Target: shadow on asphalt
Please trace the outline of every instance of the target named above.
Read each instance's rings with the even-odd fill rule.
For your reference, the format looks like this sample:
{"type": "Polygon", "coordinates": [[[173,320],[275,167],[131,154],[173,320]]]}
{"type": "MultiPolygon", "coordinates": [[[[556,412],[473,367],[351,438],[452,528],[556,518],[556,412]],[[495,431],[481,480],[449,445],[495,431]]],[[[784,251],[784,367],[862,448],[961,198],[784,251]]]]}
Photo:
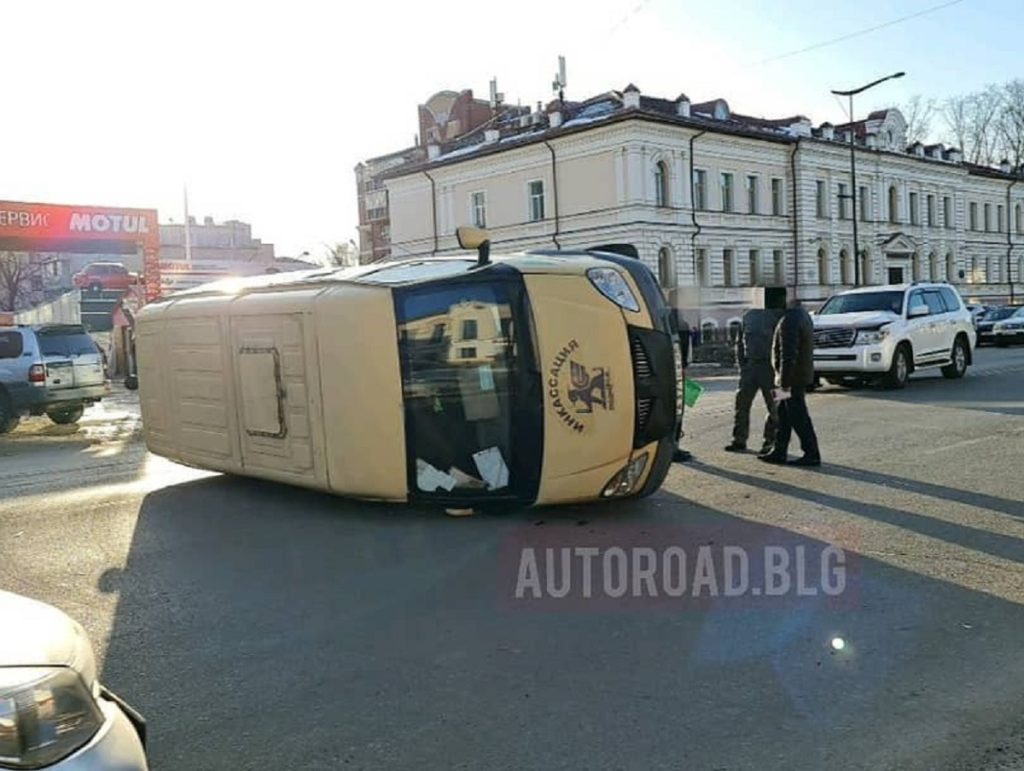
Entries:
{"type": "Polygon", "coordinates": [[[1024,518],[1024,501],[1007,499],[982,493],[935,484],[862,469],[828,463],[821,467],[817,472],[860,482],[894,488],[932,497],[995,511],[1019,518],[1024,518]]]}
{"type": "MultiPolygon", "coordinates": [[[[699,464],[693,464],[696,470],[736,483],[752,486],[778,494],[821,505],[858,516],[883,522],[953,544],[984,552],[1008,560],[1024,563],[1024,542],[1019,538],[961,525],[904,510],[881,505],[873,502],[862,502],[826,493],[813,487],[813,476],[808,477],[809,487],[802,487],[749,474],[744,474],[727,469],[699,464]]],[[[828,473],[827,463],[811,474],[828,473]]]]}
{"type": "MultiPolygon", "coordinates": [[[[815,393],[822,396],[840,393],[849,397],[912,404],[916,406],[924,405],[981,411],[1012,416],[1024,416],[1024,406],[1018,394],[1014,395],[1005,378],[994,376],[975,377],[970,375],[961,380],[948,380],[939,375],[928,374],[913,377],[904,390],[892,390],[879,386],[866,386],[855,388],[826,386],[815,393]]],[[[1022,374],[1006,375],[1018,382],[1022,374]]]]}
{"type": "MultiPolygon", "coordinates": [[[[104,664],[104,680],[148,717],[154,769],[512,768],[845,768],[853,756],[874,767],[939,768],[943,749],[971,735],[975,719],[963,704],[962,662],[971,661],[970,681],[986,687],[972,698],[1001,708],[1024,676],[1019,657],[1002,657],[993,639],[1015,639],[1024,622],[1024,607],[855,555],[850,601],[835,604],[822,596],[795,597],[777,605],[730,598],[699,605],[630,604],[609,609],[582,599],[542,609],[522,608],[508,590],[517,566],[503,556],[509,544],[570,545],[595,534],[612,543],[682,531],[690,557],[699,544],[801,544],[820,551],[826,540],[747,520],[664,492],[644,501],[449,519],[434,511],[354,502],[306,490],[238,478],[212,477],[151,492],[143,501],[123,575],[103,577],[101,588],[121,595],[104,664]],[[836,635],[849,641],[842,653],[829,646],[836,635]],[[967,631],[966,618],[985,633],[967,631]]],[[[923,522],[903,512],[883,510],[880,516],[940,537],[967,540],[960,528],[923,522]]],[[[1008,541],[971,534],[978,547],[1009,556],[1008,541]]],[[[815,493],[774,484],[776,491],[821,500],[815,493]]],[[[700,466],[699,470],[746,482],[744,476],[700,466]]],[[[850,501],[821,501],[851,511],[850,501]]]]}

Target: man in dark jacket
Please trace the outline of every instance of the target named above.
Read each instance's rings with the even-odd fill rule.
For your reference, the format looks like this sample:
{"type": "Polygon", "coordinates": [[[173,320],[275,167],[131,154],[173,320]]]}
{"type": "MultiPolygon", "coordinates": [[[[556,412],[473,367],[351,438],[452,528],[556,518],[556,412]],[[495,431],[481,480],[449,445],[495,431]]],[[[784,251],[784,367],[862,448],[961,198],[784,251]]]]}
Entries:
{"type": "Polygon", "coordinates": [[[821,460],[817,438],[807,408],[805,398],[807,388],[814,381],[813,346],[813,323],[810,316],[797,300],[792,300],[775,330],[772,346],[772,362],[775,375],[776,397],[778,404],[778,423],[774,446],[771,452],[760,455],[759,459],[768,463],[783,464],[787,462],[788,447],[792,432],[795,430],[800,439],[803,456],[791,463],[800,466],[820,466],[821,460]]]}
{"type": "Polygon", "coordinates": [[[743,314],[742,329],[736,344],[737,363],[740,370],[740,377],[735,399],[734,423],[732,442],[724,448],[730,452],[742,452],[746,450],[750,427],[750,412],[753,400],[758,392],[762,394],[768,413],[764,424],[762,453],[770,452],[774,442],[776,430],[776,406],[773,396],[772,343],[775,327],[781,316],[781,311],[766,309],[750,309],[743,314]]]}

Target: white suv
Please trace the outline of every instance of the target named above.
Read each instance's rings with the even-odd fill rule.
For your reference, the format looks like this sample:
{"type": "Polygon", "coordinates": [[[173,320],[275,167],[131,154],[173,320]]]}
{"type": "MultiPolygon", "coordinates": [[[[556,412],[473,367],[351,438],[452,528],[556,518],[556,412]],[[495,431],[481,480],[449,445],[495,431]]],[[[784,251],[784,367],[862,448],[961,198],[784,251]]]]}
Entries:
{"type": "Polygon", "coordinates": [[[925,367],[939,367],[946,378],[961,378],[972,361],[977,336],[971,316],[955,288],[945,283],[916,282],[911,284],[859,288],[833,295],[814,315],[814,363],[816,376],[834,384],[850,385],[879,379],[892,388],[902,388],[913,370],[925,367]]]}

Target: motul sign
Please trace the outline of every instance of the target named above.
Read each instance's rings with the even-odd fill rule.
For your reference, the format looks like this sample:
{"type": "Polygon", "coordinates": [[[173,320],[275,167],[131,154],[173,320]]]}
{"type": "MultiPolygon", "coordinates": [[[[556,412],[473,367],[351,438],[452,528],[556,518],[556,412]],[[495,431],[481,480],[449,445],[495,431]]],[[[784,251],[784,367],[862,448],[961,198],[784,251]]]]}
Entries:
{"type": "Polygon", "coordinates": [[[149,230],[146,220],[141,215],[119,214],[95,214],[71,212],[69,230],[75,232],[83,232],[141,234],[147,234],[149,230]]]}
{"type": "Polygon", "coordinates": [[[0,250],[82,252],[102,254],[108,250],[114,254],[142,253],[147,300],[157,299],[160,292],[159,263],[158,259],[159,235],[157,212],[151,209],[75,206],[0,201],[0,250]]]}

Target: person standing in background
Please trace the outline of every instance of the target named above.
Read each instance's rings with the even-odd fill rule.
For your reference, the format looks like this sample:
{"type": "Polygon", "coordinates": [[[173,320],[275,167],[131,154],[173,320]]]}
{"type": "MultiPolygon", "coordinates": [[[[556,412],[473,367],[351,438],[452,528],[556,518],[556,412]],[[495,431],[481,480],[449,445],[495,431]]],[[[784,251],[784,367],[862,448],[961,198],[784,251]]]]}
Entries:
{"type": "Polygon", "coordinates": [[[775,329],[772,345],[772,363],[775,376],[775,398],[778,403],[778,422],[774,445],[771,451],[757,456],[766,463],[786,464],[790,439],[794,429],[800,439],[803,456],[790,464],[795,466],[815,467],[821,465],[819,445],[805,401],[807,388],[814,382],[813,345],[813,321],[798,299],[793,299],[775,329]]]}
{"type": "MultiPolygon", "coordinates": [[[[681,313],[676,308],[677,334],[681,350],[682,370],[682,384],[685,389],[686,374],[687,368],[692,359],[691,331],[688,324],[683,318],[681,313]]],[[[692,460],[692,453],[679,447],[678,443],[685,434],[681,429],[682,421],[681,419],[679,433],[676,438],[677,446],[673,455],[673,462],[684,463],[692,460]]],[[[685,416],[685,400],[682,412],[685,416]]]]}
{"type": "Polygon", "coordinates": [[[755,309],[745,311],[742,320],[742,328],[736,343],[736,356],[740,374],[735,400],[732,442],[724,448],[729,452],[746,452],[750,428],[750,410],[756,394],[761,393],[768,411],[763,428],[763,442],[760,453],[765,454],[772,450],[776,432],[776,404],[773,397],[772,341],[775,328],[782,315],[782,311],[775,308],[755,309]]]}

